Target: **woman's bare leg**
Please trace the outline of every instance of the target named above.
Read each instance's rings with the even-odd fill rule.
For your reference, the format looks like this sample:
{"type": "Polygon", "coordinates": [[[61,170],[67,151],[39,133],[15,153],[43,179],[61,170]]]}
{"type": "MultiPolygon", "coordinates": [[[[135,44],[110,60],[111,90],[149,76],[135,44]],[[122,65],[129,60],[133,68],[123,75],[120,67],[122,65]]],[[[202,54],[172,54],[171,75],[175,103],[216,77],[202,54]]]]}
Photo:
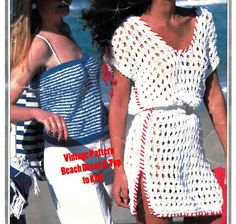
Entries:
{"type": "Polygon", "coordinates": [[[136,220],[137,224],[170,224],[172,223],[172,219],[170,218],[158,218],[152,215],[149,210],[148,207],[148,203],[147,203],[143,187],[143,180],[141,176],[140,182],[138,194],[140,200],[137,205],[137,213],[136,220]]]}

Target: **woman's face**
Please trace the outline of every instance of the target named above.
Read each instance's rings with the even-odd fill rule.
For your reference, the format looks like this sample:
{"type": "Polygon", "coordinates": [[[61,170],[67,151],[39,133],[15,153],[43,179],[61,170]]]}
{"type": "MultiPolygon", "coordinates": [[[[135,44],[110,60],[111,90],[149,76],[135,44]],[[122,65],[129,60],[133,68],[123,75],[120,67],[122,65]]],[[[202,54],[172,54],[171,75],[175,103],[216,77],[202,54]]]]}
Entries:
{"type": "Polygon", "coordinates": [[[72,0],[38,0],[38,9],[39,13],[42,18],[50,19],[57,18],[63,18],[63,17],[68,15],[69,13],[69,5],[71,4],[72,0]]]}

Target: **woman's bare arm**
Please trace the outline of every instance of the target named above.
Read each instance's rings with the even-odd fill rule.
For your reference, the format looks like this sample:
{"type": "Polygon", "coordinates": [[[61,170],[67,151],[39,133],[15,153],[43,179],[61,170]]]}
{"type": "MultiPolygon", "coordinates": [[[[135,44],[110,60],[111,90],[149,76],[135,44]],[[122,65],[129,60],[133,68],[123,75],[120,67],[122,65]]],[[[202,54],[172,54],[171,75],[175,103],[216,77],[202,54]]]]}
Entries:
{"type": "Polygon", "coordinates": [[[17,106],[15,105],[21,94],[27,85],[33,78],[41,66],[45,63],[49,56],[48,49],[47,47],[42,41],[38,40],[34,40],[32,44],[27,57],[24,64],[24,69],[19,66],[15,67],[11,70],[10,83],[10,104],[11,108],[10,112],[11,114],[10,119],[11,117],[11,122],[20,121],[31,120],[35,118],[34,115],[34,108],[28,108],[17,106]]]}
{"type": "Polygon", "coordinates": [[[38,38],[35,38],[32,44],[24,64],[24,68],[17,67],[13,68],[11,72],[10,85],[10,118],[11,122],[30,120],[34,119],[43,124],[48,133],[52,128],[54,137],[58,134],[58,140],[61,140],[63,136],[65,140],[68,138],[68,131],[65,123],[62,117],[56,114],[51,113],[43,110],[39,108],[29,108],[18,106],[17,107],[16,103],[20,96],[23,91],[27,85],[33,78],[41,66],[45,65],[48,60],[50,56],[50,53],[48,48],[43,41],[38,38]]]}
{"type": "Polygon", "coordinates": [[[125,77],[118,72],[120,71],[115,70],[114,75],[114,79],[116,80],[116,84],[113,88],[113,95],[111,99],[109,110],[109,128],[111,140],[112,147],[114,148],[114,159],[118,159],[122,162],[122,166],[115,168],[115,174],[113,186],[113,194],[116,204],[124,207],[128,207],[128,187],[123,165],[123,160],[125,142],[125,138],[126,122],[128,106],[129,98],[130,81],[125,77]],[[122,192],[122,198],[119,196],[122,192]]]}
{"type": "Polygon", "coordinates": [[[223,94],[220,86],[219,83],[217,71],[216,69],[208,78],[206,82],[206,90],[205,94],[204,99],[205,104],[208,111],[213,124],[215,128],[217,134],[222,145],[224,150],[225,158],[227,157],[227,116],[226,107],[223,94]]]}

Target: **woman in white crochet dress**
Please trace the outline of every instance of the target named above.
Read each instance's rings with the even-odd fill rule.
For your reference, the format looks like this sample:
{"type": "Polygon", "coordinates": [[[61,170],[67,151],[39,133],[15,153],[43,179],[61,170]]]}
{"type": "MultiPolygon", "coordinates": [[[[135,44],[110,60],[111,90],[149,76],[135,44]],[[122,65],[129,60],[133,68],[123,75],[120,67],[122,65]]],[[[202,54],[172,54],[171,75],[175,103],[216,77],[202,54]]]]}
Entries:
{"type": "Polygon", "coordinates": [[[202,133],[198,116],[194,111],[203,101],[209,113],[226,155],[227,142],[226,124],[226,109],[222,92],[218,82],[217,73],[217,67],[219,63],[216,47],[216,35],[212,15],[209,11],[203,8],[185,8],[177,7],[174,0],[160,0],[102,1],[93,1],[90,9],[83,13],[88,26],[92,27],[94,39],[105,58],[114,77],[113,90],[109,111],[110,132],[113,146],[115,153],[114,157],[123,161],[123,166],[116,168],[113,189],[114,198],[117,204],[124,207],[129,207],[132,214],[137,216],[137,223],[148,223],[167,224],[171,223],[173,217],[185,217],[185,223],[221,223],[222,191],[207,161],[203,147],[202,133]],[[125,139],[126,118],[128,112],[134,116],[127,138],[125,139]]]}

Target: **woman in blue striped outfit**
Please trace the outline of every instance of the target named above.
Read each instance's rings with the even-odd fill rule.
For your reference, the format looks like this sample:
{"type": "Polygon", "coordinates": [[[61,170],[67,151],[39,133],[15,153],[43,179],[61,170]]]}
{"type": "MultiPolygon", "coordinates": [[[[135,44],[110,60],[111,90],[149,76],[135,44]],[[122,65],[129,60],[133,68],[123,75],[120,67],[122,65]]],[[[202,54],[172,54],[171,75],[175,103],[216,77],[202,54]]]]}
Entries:
{"type": "Polygon", "coordinates": [[[84,223],[97,224],[112,223],[110,212],[111,205],[110,194],[113,170],[108,161],[111,157],[112,151],[108,134],[107,119],[107,111],[102,101],[99,83],[99,67],[95,60],[81,50],[71,36],[70,29],[63,19],[69,12],[69,6],[72,0],[43,0],[37,1],[23,0],[20,16],[13,18],[13,23],[11,31],[11,99],[11,122],[34,120],[44,125],[45,150],[44,155],[44,168],[60,221],[65,224],[84,223]],[[39,107],[26,108],[16,103],[25,90],[29,95],[33,93],[39,107]]]}

